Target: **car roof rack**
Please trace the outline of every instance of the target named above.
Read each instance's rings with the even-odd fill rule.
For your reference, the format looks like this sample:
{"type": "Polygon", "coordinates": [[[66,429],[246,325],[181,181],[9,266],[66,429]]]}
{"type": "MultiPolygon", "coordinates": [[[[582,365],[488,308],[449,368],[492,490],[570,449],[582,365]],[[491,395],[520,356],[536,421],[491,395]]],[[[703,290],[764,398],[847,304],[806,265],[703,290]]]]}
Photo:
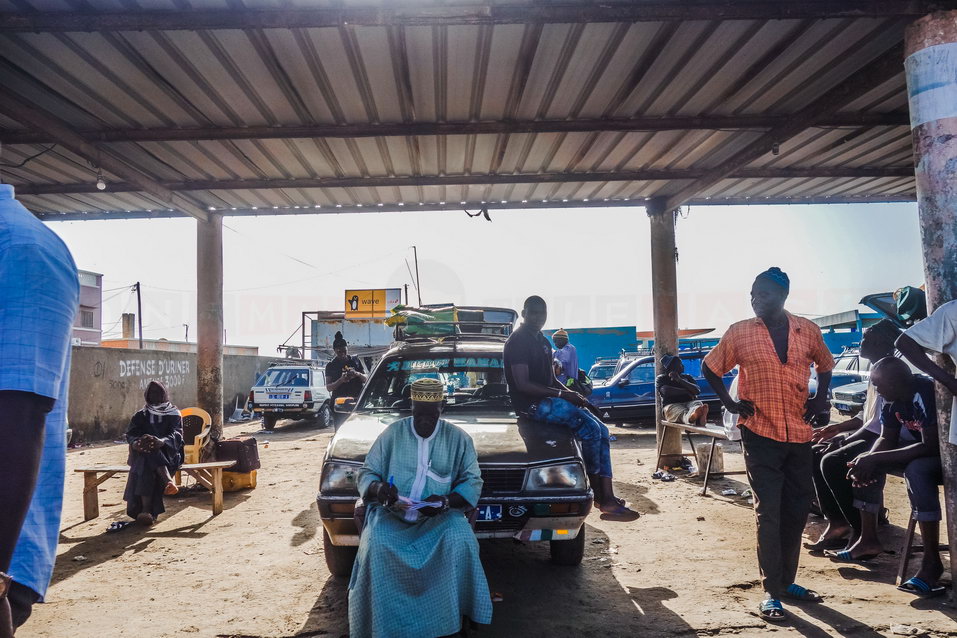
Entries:
{"type": "Polygon", "coordinates": [[[404,308],[389,318],[405,317],[404,321],[394,326],[394,338],[396,342],[413,343],[477,340],[505,340],[511,333],[518,314],[513,310],[505,308],[467,306],[438,306],[430,305],[417,308],[404,308]],[[436,318],[440,312],[452,318],[436,318]]]}

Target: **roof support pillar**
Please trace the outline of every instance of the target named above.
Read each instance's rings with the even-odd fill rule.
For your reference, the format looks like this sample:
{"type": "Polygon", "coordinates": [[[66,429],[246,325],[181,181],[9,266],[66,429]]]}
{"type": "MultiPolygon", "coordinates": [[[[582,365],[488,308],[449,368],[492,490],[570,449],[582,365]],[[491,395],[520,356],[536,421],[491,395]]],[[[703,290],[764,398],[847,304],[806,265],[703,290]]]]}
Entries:
{"type": "Polygon", "coordinates": [[[222,214],[209,213],[208,221],[197,221],[197,277],[198,347],[197,394],[199,407],[207,411],[212,418],[211,436],[215,441],[223,437],[223,353],[224,331],[223,308],[223,231],[222,214]]]}
{"type": "MultiPolygon", "coordinates": [[[[663,356],[676,354],[678,350],[676,250],[675,229],[675,212],[666,208],[665,198],[654,198],[647,203],[646,209],[650,222],[654,335],[654,353],[656,360],[656,374],[663,373],[661,362],[663,356]]],[[[682,456],[680,431],[662,426],[662,404],[660,396],[655,391],[657,445],[661,461],[666,464],[682,456]]]]}
{"type": "MultiPolygon", "coordinates": [[[[907,28],[905,39],[905,61],[915,161],[916,183],[929,311],[957,297],[957,168],[957,81],[953,72],[957,65],[957,10],[932,14],[918,20],[907,28]]],[[[944,471],[944,496],[950,546],[950,571],[957,574],[957,445],[948,443],[951,422],[952,396],[942,385],[937,384],[938,413],[940,422],[941,454],[944,471]]],[[[940,357],[939,364],[953,373],[955,368],[948,357],[940,357]]],[[[951,589],[952,602],[957,597],[951,589]]]]}

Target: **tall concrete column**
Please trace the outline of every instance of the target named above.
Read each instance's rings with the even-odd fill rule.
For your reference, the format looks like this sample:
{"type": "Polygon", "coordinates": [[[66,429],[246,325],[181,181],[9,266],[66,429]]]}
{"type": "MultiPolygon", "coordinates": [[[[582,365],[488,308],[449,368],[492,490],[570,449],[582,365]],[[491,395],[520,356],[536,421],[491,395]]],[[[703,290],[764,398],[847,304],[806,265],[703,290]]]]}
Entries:
{"type": "Polygon", "coordinates": [[[197,305],[198,317],[197,344],[198,348],[197,393],[199,406],[212,416],[211,437],[217,440],[222,437],[223,421],[223,339],[224,335],[223,302],[223,228],[221,215],[210,213],[208,222],[197,221],[197,305]]]}
{"type": "MultiPolygon", "coordinates": [[[[661,357],[678,352],[676,249],[674,212],[663,208],[664,200],[656,197],[647,203],[646,210],[650,220],[654,330],[654,352],[656,359],[656,374],[662,374],[661,357]]],[[[666,464],[682,456],[680,431],[662,428],[662,406],[660,396],[655,392],[657,443],[662,454],[662,462],[666,464]]]]}
{"type": "MultiPolygon", "coordinates": [[[[905,62],[912,132],[918,202],[929,311],[957,297],[957,10],[930,14],[907,27],[905,38],[905,62]]],[[[937,383],[937,393],[941,438],[941,453],[944,470],[944,496],[950,546],[950,572],[957,575],[957,446],[948,443],[953,395],[937,383]]],[[[953,373],[954,369],[949,357],[940,357],[937,362],[953,373]]],[[[953,587],[950,596],[955,600],[953,587]]]]}

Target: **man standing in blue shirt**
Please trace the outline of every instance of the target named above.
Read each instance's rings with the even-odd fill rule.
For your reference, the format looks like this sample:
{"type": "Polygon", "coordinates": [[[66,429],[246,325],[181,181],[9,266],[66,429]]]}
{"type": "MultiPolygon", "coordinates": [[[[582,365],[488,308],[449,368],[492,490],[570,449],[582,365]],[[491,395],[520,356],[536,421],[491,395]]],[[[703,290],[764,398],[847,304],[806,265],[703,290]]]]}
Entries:
{"type": "Polygon", "coordinates": [[[30,606],[44,595],[52,573],[61,513],[66,451],[65,428],[72,326],[79,301],[79,284],[76,266],[66,245],[15,199],[13,186],[0,184],[0,365],[0,513],[0,626],[0,638],[12,637],[15,629],[29,616],[30,606]]]}
{"type": "Polygon", "coordinates": [[[575,346],[569,343],[569,335],[564,329],[560,329],[551,335],[555,348],[554,359],[561,364],[562,369],[560,373],[556,375],[561,384],[567,386],[569,379],[577,379],[579,366],[577,352],[575,346]]]}

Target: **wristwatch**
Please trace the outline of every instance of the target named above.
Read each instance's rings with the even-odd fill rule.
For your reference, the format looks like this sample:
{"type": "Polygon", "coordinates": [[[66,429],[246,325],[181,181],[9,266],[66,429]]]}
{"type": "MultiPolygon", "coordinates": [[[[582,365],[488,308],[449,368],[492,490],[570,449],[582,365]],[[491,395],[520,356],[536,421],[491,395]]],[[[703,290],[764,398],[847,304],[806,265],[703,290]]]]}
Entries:
{"type": "Polygon", "coordinates": [[[12,577],[10,575],[0,571],[0,600],[6,598],[9,592],[10,586],[12,581],[12,577]]]}

